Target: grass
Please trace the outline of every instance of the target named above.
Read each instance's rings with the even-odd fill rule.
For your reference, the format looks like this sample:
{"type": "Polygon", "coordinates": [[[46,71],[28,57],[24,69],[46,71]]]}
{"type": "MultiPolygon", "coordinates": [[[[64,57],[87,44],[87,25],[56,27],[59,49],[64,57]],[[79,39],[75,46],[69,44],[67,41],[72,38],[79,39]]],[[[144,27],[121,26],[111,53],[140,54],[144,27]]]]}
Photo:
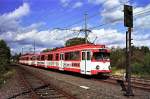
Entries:
{"type": "MultiPolygon", "coordinates": [[[[112,74],[115,75],[123,76],[125,74],[126,70],[124,69],[119,69],[115,67],[112,67],[112,74]]],[[[143,73],[145,74],[139,73],[132,73],[132,76],[135,77],[147,79],[150,79],[150,74],[143,73]]]]}
{"type": "Polygon", "coordinates": [[[11,78],[13,74],[14,76],[15,72],[15,69],[10,69],[9,67],[8,71],[3,72],[0,76],[0,87],[4,84],[5,84],[7,80],[11,78]]]}

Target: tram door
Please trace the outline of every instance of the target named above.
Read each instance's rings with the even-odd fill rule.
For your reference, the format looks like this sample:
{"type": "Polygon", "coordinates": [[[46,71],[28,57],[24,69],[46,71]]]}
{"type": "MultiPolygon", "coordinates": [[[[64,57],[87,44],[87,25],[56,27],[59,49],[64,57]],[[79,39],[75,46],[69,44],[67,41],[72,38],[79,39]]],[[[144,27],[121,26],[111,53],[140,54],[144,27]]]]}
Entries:
{"type": "Polygon", "coordinates": [[[59,69],[62,70],[63,70],[64,66],[63,68],[64,60],[64,53],[61,53],[60,56],[60,65],[59,69]]]}
{"type": "Polygon", "coordinates": [[[81,73],[84,74],[90,74],[90,69],[91,69],[90,65],[91,61],[91,55],[90,51],[82,51],[82,55],[81,66],[81,73]]]}

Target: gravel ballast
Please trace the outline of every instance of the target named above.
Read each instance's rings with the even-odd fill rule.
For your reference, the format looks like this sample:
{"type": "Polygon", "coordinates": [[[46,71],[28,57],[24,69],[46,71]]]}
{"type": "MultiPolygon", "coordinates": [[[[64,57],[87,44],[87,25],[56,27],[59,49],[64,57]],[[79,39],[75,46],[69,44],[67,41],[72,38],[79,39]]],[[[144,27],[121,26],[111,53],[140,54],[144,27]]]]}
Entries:
{"type": "MultiPolygon", "coordinates": [[[[95,81],[90,78],[87,77],[87,78],[79,76],[71,75],[71,73],[58,72],[50,70],[41,69],[22,65],[21,67],[22,67],[28,70],[41,77],[48,82],[59,89],[60,89],[66,92],[67,93],[69,93],[78,99],[150,99],[150,92],[142,90],[134,89],[133,90],[135,96],[128,97],[124,96],[123,97],[123,93],[125,92],[121,91],[121,87],[119,85],[115,85],[99,81],[95,81]]],[[[16,72],[16,75],[13,75],[0,90],[0,99],[7,99],[7,98],[17,94],[21,93],[27,89],[22,86],[24,85],[21,85],[19,75],[18,76],[16,72]]],[[[22,95],[18,96],[14,99],[31,99],[26,97],[28,96],[22,95]]]]}
{"type": "Polygon", "coordinates": [[[70,93],[80,99],[150,99],[150,92],[136,89],[133,89],[134,95],[136,96],[127,97],[122,95],[125,93],[122,91],[121,90],[121,86],[117,85],[115,85],[98,81],[95,81],[91,79],[87,78],[85,78],[78,76],[71,75],[62,73],[49,70],[40,69],[31,67],[25,67],[28,68],[30,71],[38,73],[38,76],[40,73],[41,77],[42,77],[46,79],[52,84],[56,86],[69,93],[70,93]]]}

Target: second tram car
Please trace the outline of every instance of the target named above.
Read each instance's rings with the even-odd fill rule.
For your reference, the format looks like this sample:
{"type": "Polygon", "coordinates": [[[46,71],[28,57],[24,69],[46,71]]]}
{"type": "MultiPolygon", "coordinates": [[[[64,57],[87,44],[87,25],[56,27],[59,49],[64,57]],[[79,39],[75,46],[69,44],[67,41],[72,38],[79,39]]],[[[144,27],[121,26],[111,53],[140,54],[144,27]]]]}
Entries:
{"type": "Polygon", "coordinates": [[[95,75],[101,73],[110,73],[111,71],[110,60],[109,55],[110,57],[110,50],[104,45],[86,44],[80,44],[82,45],[78,45],[61,48],[56,49],[49,52],[42,52],[39,54],[26,54],[21,56],[19,60],[19,63],[32,66],[48,68],[57,69],[62,71],[66,71],[75,72],[87,75],[95,75]]]}

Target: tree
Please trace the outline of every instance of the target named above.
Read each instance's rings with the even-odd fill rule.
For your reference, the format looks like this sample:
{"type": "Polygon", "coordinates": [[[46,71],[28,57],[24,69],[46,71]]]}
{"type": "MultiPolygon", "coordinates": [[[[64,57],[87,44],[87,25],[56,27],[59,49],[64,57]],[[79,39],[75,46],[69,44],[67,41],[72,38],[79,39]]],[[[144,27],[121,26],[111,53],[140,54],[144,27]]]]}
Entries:
{"type": "Polygon", "coordinates": [[[21,57],[21,53],[17,54],[16,52],[11,58],[12,61],[14,62],[18,62],[19,60],[20,55],[21,57]]]}
{"type": "Polygon", "coordinates": [[[53,49],[49,49],[47,49],[49,48],[45,49],[41,52],[49,52],[53,49]]]}
{"type": "MultiPolygon", "coordinates": [[[[74,38],[67,40],[65,44],[65,46],[70,46],[82,44],[85,44],[85,38],[74,38]]],[[[91,43],[89,41],[86,43],[91,43]]]]}
{"type": "Polygon", "coordinates": [[[119,48],[115,49],[113,47],[111,54],[110,53],[111,65],[113,67],[120,68],[124,68],[126,63],[124,62],[126,62],[125,59],[125,51],[123,49],[119,48]]]}
{"type": "Polygon", "coordinates": [[[3,72],[6,68],[6,66],[4,66],[10,62],[11,53],[10,55],[10,48],[9,48],[4,40],[0,40],[0,72],[3,72]]]}
{"type": "Polygon", "coordinates": [[[141,46],[141,51],[145,54],[149,52],[149,48],[145,46],[141,46]]]}

